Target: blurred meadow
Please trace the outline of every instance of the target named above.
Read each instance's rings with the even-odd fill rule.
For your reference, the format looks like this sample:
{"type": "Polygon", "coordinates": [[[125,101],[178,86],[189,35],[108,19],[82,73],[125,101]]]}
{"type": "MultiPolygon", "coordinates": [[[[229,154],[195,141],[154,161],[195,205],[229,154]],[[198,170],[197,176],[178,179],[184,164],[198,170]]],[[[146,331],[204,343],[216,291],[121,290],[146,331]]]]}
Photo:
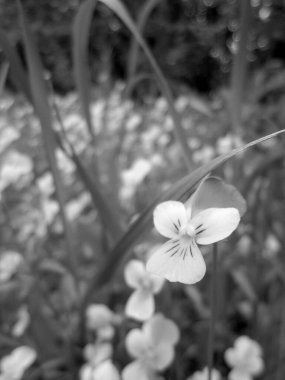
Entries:
{"type": "MultiPolygon", "coordinates": [[[[285,184],[283,131],[285,123],[285,2],[280,0],[50,0],[0,0],[0,376],[3,380],[285,380],[285,184]],[[160,216],[158,205],[171,200],[176,209],[233,210],[240,220],[226,233],[219,230],[214,240],[199,240],[199,227],[193,232],[195,217],[186,216],[188,224],[177,233],[166,231],[175,215],[160,216]],[[163,262],[156,271],[149,271],[151,259],[165,241],[174,237],[200,246],[206,265],[206,273],[184,281],[180,272],[168,272],[163,262]]],[[[184,269],[189,276],[205,264],[192,256],[194,266],[184,269]]],[[[230,224],[222,215],[214,227],[230,224]]]]}

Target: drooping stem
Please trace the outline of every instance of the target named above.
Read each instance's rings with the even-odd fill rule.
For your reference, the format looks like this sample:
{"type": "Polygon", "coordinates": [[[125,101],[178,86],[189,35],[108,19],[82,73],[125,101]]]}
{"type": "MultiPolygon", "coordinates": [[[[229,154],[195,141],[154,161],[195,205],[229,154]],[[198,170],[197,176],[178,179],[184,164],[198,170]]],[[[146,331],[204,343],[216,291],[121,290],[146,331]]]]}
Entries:
{"type": "Polygon", "coordinates": [[[208,347],[207,359],[208,375],[208,380],[212,380],[212,372],[213,364],[214,350],[215,328],[216,311],[217,301],[217,270],[218,250],[218,246],[216,242],[213,246],[213,263],[211,281],[210,296],[210,300],[211,316],[209,324],[208,347]]]}

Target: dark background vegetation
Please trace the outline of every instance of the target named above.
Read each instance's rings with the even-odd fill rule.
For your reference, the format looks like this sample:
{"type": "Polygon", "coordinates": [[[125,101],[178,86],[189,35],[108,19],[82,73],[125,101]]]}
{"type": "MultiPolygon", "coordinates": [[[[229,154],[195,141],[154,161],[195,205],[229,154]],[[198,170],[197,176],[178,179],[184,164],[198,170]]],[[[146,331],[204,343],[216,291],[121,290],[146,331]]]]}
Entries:
{"type": "MultiPolygon", "coordinates": [[[[239,23],[240,10],[239,1],[202,0],[164,0],[157,3],[147,22],[144,35],[166,76],[174,85],[181,84],[206,94],[227,82],[232,60],[232,54],[239,30],[239,23]]],[[[25,0],[23,5],[35,37],[44,66],[50,73],[55,90],[62,95],[74,89],[74,81],[72,72],[71,35],[72,22],[80,2],[75,0],[54,0],[50,1],[40,0],[25,0]]],[[[100,3],[94,16],[89,45],[91,70],[93,83],[100,83],[103,75],[109,75],[112,80],[126,79],[129,47],[131,35],[115,15],[100,3]]],[[[259,68],[270,60],[276,59],[284,66],[285,56],[285,25],[284,21],[285,7],[283,0],[262,1],[252,0],[250,31],[248,43],[248,56],[251,68],[259,68]]],[[[0,4],[1,16],[1,26],[9,35],[23,57],[23,50],[15,1],[1,0],[0,4]]],[[[124,2],[135,19],[139,17],[144,4],[139,0],[125,0],[124,2]]],[[[150,70],[142,52],[139,56],[139,72],[149,73],[150,70]]]]}

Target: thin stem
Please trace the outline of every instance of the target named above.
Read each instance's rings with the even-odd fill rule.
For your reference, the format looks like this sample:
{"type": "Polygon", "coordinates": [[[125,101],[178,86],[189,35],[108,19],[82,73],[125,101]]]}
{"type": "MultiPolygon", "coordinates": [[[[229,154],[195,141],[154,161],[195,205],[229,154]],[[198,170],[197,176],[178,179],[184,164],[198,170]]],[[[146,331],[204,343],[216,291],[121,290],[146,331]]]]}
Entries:
{"type": "Polygon", "coordinates": [[[283,355],[284,357],[285,347],[284,337],[285,335],[285,298],[284,296],[281,308],[281,323],[279,337],[278,347],[277,364],[276,376],[275,379],[278,380],[283,380],[284,376],[283,366],[284,362],[283,355]]]}
{"type": "Polygon", "coordinates": [[[217,302],[217,268],[218,250],[218,246],[216,242],[213,246],[213,264],[211,282],[210,297],[210,301],[211,315],[209,327],[208,346],[207,360],[208,374],[208,380],[212,380],[212,373],[213,363],[214,349],[215,327],[216,312],[217,302]]]}

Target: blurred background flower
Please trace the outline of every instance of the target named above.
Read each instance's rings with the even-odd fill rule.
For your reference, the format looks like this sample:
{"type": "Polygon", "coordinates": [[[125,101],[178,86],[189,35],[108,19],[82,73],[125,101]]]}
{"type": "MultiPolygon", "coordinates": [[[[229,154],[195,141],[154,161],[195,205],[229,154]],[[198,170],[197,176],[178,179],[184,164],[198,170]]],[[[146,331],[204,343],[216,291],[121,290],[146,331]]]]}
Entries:
{"type": "Polygon", "coordinates": [[[156,314],[151,319],[144,323],[142,329],[134,329],[129,332],[126,337],[126,346],[128,353],[136,359],[123,369],[122,376],[123,380],[140,379],[152,380],[158,372],[165,370],[172,362],[175,354],[174,347],[178,342],[180,336],[178,328],[174,322],[166,318],[161,314],[156,314]]]}
{"type": "Polygon", "coordinates": [[[235,340],[233,348],[228,348],[225,352],[225,359],[228,365],[232,368],[229,374],[229,380],[250,380],[257,376],[262,372],[264,368],[264,364],[262,356],[262,351],[261,347],[258,343],[247,336],[240,336],[235,340]]]}
{"type": "Polygon", "coordinates": [[[129,298],[126,304],[126,315],[135,319],[139,321],[143,321],[149,319],[153,315],[155,308],[155,304],[154,295],[158,293],[162,288],[165,280],[160,277],[153,275],[146,271],[145,264],[138,260],[132,260],[127,263],[125,267],[124,274],[125,280],[128,286],[135,289],[129,298]]]}

